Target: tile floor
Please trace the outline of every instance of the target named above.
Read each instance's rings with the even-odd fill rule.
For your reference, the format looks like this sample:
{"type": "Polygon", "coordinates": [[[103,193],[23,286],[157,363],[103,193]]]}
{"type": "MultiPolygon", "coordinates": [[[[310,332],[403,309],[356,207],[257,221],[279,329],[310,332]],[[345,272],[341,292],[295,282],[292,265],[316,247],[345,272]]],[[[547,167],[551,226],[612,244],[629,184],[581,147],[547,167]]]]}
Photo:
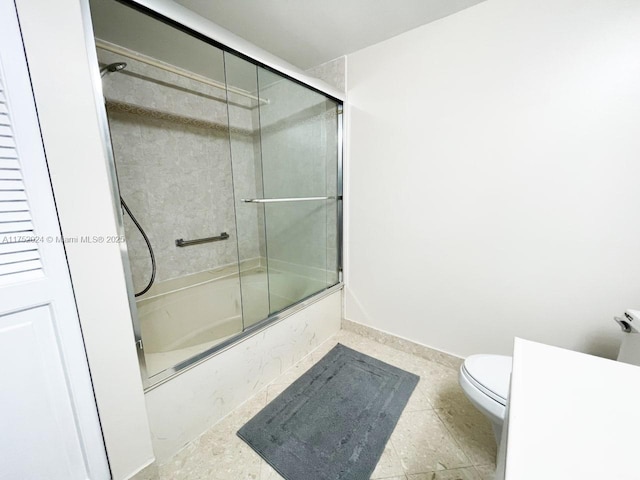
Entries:
{"type": "Polygon", "coordinates": [[[349,347],[419,375],[420,381],[402,415],[371,478],[393,480],[492,480],[495,467],[496,446],[490,424],[466,399],[457,382],[457,370],[381,344],[352,332],[341,330],[293,367],[279,377],[260,393],[235,410],[219,423],[181,451],[169,462],[159,467],[159,479],[164,480],[276,480],[282,478],[235,434],[238,429],[339,342],[349,347]]]}

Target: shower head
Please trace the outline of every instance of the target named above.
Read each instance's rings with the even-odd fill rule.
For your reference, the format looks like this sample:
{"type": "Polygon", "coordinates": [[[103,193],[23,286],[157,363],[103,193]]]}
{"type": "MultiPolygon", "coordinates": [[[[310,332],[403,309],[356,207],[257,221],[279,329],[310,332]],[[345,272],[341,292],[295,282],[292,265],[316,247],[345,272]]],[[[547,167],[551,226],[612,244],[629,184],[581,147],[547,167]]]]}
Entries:
{"type": "Polygon", "coordinates": [[[100,73],[101,77],[103,77],[108,73],[117,72],[122,70],[126,68],[127,64],[124,62],[115,62],[117,63],[112,63],[100,69],[100,73]]]}

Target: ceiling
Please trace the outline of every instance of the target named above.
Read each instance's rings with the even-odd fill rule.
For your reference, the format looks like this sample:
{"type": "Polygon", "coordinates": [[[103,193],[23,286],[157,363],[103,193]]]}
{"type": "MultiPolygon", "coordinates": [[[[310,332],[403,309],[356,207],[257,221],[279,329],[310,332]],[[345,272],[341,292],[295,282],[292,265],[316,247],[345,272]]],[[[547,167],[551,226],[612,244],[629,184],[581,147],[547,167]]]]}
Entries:
{"type": "Polygon", "coordinates": [[[302,69],[307,69],[374,44],[479,3],[484,0],[214,0],[174,0],[248,41],[302,69]]]}

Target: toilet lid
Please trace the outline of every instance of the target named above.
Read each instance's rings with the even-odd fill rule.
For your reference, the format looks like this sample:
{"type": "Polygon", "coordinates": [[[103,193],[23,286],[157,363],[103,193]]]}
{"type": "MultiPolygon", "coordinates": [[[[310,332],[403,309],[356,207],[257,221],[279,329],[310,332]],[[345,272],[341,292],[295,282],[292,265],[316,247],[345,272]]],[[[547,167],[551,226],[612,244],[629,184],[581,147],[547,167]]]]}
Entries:
{"type": "Polygon", "coordinates": [[[467,357],[464,362],[464,368],[469,375],[482,387],[488,391],[506,402],[508,394],[511,370],[512,368],[512,356],[480,354],[467,357]]]}

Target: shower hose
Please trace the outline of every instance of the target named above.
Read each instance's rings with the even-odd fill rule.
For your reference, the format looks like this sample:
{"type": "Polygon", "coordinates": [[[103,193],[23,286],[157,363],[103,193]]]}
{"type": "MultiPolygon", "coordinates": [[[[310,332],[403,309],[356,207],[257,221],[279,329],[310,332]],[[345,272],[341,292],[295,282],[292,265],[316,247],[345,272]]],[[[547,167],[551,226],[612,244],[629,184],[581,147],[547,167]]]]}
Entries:
{"type": "Polygon", "coordinates": [[[139,297],[145,293],[150,289],[154,282],[156,274],[156,262],[152,246],[144,230],[130,210],[122,197],[120,197],[120,201],[122,206],[133,222],[141,234],[146,243],[150,256],[152,266],[152,270],[150,279],[147,285],[139,292],[134,294],[135,297],[139,297]]]}

